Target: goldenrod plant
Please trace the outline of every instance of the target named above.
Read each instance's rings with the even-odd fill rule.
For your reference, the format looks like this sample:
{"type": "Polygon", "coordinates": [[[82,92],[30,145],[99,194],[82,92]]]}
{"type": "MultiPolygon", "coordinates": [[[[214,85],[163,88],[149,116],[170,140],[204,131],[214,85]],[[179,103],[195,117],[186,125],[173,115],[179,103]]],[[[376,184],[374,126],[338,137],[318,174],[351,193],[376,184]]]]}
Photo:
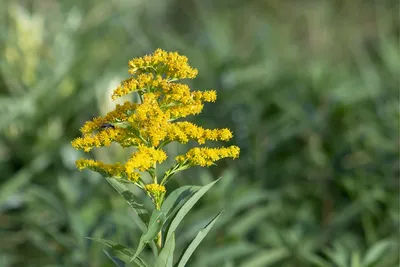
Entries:
{"type": "MultiPolygon", "coordinates": [[[[214,102],[216,98],[216,90],[200,91],[192,91],[188,85],[177,82],[183,79],[194,79],[198,70],[189,66],[187,57],[180,55],[176,52],[168,52],[158,49],[151,55],[133,59],[129,63],[130,78],[122,82],[112,93],[112,100],[130,94],[138,94],[139,103],[127,101],[102,117],[97,117],[85,123],[81,129],[82,136],[74,139],[71,146],[89,153],[93,148],[110,146],[114,142],[125,148],[131,147],[135,149],[125,163],[106,163],[90,159],[80,159],[76,163],[80,170],[87,168],[103,175],[106,179],[130,205],[139,217],[138,224],[143,233],[135,251],[109,240],[91,238],[119,251],[129,257],[129,261],[143,267],[158,266],[185,266],[191,255],[221,214],[217,214],[204,229],[199,232],[178,260],[173,260],[175,244],[175,231],[184,217],[196,203],[218,180],[204,186],[183,186],[168,194],[165,186],[177,173],[193,166],[209,167],[219,160],[225,158],[237,158],[240,151],[239,147],[233,145],[228,147],[204,147],[205,141],[229,141],[232,137],[232,133],[228,128],[216,129],[205,129],[183,119],[191,115],[197,115],[202,111],[205,102],[214,102]],[[163,173],[159,173],[157,167],[169,157],[164,147],[173,142],[185,144],[192,140],[199,145],[190,149],[184,154],[175,156],[173,165],[163,173]],[[126,184],[133,184],[144,191],[154,205],[148,211],[126,184]],[[154,260],[141,257],[141,253],[147,245],[153,250],[154,260]]],[[[118,265],[124,262],[108,253],[106,254],[118,265]]]]}

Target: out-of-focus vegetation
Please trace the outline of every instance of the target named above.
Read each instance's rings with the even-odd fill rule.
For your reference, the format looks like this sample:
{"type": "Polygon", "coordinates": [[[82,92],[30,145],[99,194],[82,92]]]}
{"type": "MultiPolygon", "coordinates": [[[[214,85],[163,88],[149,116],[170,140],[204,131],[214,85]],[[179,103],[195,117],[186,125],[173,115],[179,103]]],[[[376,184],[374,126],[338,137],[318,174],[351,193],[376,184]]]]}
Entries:
{"type": "MultiPolygon", "coordinates": [[[[188,266],[259,267],[269,266],[370,267],[393,267],[399,265],[399,74],[400,66],[398,1],[293,1],[239,1],[176,1],[115,0],[111,1],[45,0],[30,1],[0,0],[0,267],[113,266],[102,250],[102,246],[85,238],[89,236],[106,238],[135,247],[140,232],[132,221],[135,217],[124,202],[99,175],[87,171],[78,172],[73,162],[83,155],[69,146],[84,121],[111,109],[110,92],[119,81],[127,77],[127,60],[161,48],[187,55],[191,65],[199,69],[199,77],[190,83],[195,88],[216,88],[219,97],[215,105],[208,105],[196,122],[205,127],[230,127],[236,136],[234,142],[243,149],[239,160],[222,162],[216,167],[183,172],[170,186],[170,190],[179,184],[204,184],[220,176],[224,177],[188,217],[184,225],[178,229],[177,248],[183,248],[214,214],[221,209],[227,210],[200,246],[188,266]]],[[[118,147],[95,150],[92,156],[107,161],[123,161],[128,152],[118,147]]]]}

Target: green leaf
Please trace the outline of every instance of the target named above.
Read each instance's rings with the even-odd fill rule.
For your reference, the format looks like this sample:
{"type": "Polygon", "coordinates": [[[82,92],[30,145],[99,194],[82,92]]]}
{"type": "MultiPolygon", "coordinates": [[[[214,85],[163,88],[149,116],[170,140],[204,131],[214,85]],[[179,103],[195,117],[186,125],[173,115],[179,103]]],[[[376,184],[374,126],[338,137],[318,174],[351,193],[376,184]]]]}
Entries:
{"type": "Polygon", "coordinates": [[[276,207],[272,205],[270,206],[263,205],[259,208],[255,207],[247,211],[241,216],[236,218],[229,227],[228,234],[235,236],[244,236],[249,231],[256,228],[258,224],[275,211],[276,207]]]}
{"type": "Polygon", "coordinates": [[[289,251],[285,248],[280,248],[276,249],[264,250],[255,256],[251,257],[251,259],[246,261],[242,263],[241,267],[265,267],[270,266],[286,258],[290,255],[289,251]]]}
{"type": "Polygon", "coordinates": [[[248,242],[241,240],[239,240],[233,243],[226,242],[224,246],[214,247],[212,249],[212,253],[208,253],[206,257],[199,257],[196,262],[197,266],[214,266],[223,262],[227,259],[231,261],[238,259],[239,260],[249,256],[259,251],[260,251],[259,246],[253,243],[248,242]]]}
{"type": "Polygon", "coordinates": [[[7,177],[10,178],[0,186],[0,207],[9,200],[10,196],[25,186],[30,183],[31,179],[33,179],[37,173],[41,173],[51,162],[51,155],[45,154],[35,158],[30,164],[24,167],[11,177],[7,177]]]}
{"type": "Polygon", "coordinates": [[[339,267],[348,267],[348,265],[349,257],[347,248],[343,246],[339,243],[333,245],[333,248],[329,248],[323,249],[324,254],[326,255],[329,260],[339,267]]]}
{"type": "Polygon", "coordinates": [[[178,267],[184,267],[196,248],[197,248],[201,241],[203,240],[217,220],[221,214],[223,212],[220,212],[212,219],[206,227],[199,231],[199,232],[187,248],[180,260],[178,267]]]}
{"type": "Polygon", "coordinates": [[[149,226],[147,232],[143,235],[143,239],[146,243],[150,242],[155,239],[155,238],[165,222],[166,218],[166,216],[164,212],[159,210],[154,210],[150,219],[149,226]]]}
{"type": "Polygon", "coordinates": [[[114,256],[110,253],[107,251],[103,249],[104,252],[107,256],[109,258],[114,262],[116,266],[121,267],[125,267],[125,262],[118,258],[114,256]]]}
{"type": "Polygon", "coordinates": [[[302,251],[300,250],[301,255],[305,260],[311,264],[316,267],[331,267],[331,264],[324,259],[320,256],[311,252],[307,251],[302,251]]]}
{"type": "Polygon", "coordinates": [[[361,267],[360,258],[360,253],[356,252],[353,252],[351,256],[351,262],[350,266],[353,267],[361,267]]]}
{"type": "Polygon", "coordinates": [[[171,235],[171,236],[167,241],[165,245],[158,256],[154,266],[157,267],[172,267],[173,265],[173,256],[175,248],[175,236],[173,232],[171,235]]]}
{"type": "Polygon", "coordinates": [[[189,185],[187,186],[183,186],[179,188],[178,188],[169,194],[168,196],[164,201],[162,205],[161,210],[167,214],[167,219],[171,216],[176,213],[176,211],[182,206],[180,205],[186,198],[190,197],[193,193],[198,191],[201,187],[202,186],[193,186],[189,185]]]}
{"type": "Polygon", "coordinates": [[[197,191],[194,195],[190,197],[187,201],[181,208],[178,212],[177,214],[172,221],[167,233],[166,240],[168,240],[172,234],[176,229],[185,216],[190,210],[206,192],[216,183],[220,180],[220,178],[210,183],[205,186],[201,187],[201,189],[197,191]]]}
{"type": "Polygon", "coordinates": [[[116,179],[114,178],[106,178],[106,179],[111,186],[123,197],[136,213],[139,217],[139,220],[135,220],[136,223],[141,230],[142,232],[146,232],[147,228],[145,223],[143,222],[148,220],[146,219],[148,212],[144,207],[144,205],[139,203],[136,196],[122,183],[116,179]]]}
{"type": "Polygon", "coordinates": [[[119,251],[124,254],[131,257],[134,255],[134,251],[133,250],[126,247],[125,246],[110,240],[99,238],[86,237],[89,239],[98,242],[111,248],[115,250],[119,251]]]}
{"type": "MultiPolygon", "coordinates": [[[[131,257],[134,255],[134,250],[131,249],[126,247],[123,245],[110,240],[98,238],[86,237],[89,239],[100,243],[107,246],[114,250],[118,251],[127,256],[130,258],[131,257]]],[[[137,265],[145,267],[151,266],[147,261],[140,257],[137,257],[134,261],[137,265]]],[[[107,253],[106,251],[107,256],[109,256],[107,253]]]]}
{"type": "Polygon", "coordinates": [[[384,256],[385,256],[390,249],[392,242],[389,240],[383,240],[376,243],[371,247],[367,250],[366,254],[362,262],[362,266],[369,266],[377,262],[384,256]]]}
{"type": "Polygon", "coordinates": [[[139,244],[137,249],[135,253],[130,261],[133,261],[141,252],[147,243],[149,243],[153,241],[157,236],[157,235],[161,230],[166,220],[166,216],[164,212],[159,210],[154,210],[151,216],[147,232],[142,235],[139,241],[139,244]]]}

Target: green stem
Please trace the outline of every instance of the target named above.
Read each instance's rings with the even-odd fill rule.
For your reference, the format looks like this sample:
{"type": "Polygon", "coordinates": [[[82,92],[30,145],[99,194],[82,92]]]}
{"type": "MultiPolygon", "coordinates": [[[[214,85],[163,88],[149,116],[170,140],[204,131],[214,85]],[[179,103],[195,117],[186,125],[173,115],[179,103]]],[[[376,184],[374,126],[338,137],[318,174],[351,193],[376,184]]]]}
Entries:
{"type": "MultiPolygon", "coordinates": [[[[160,252],[162,248],[162,230],[160,230],[157,235],[156,244],[159,251],[160,252]]],[[[156,202],[156,209],[159,210],[161,209],[161,204],[159,203],[159,199],[157,199],[156,202]]]]}
{"type": "Polygon", "coordinates": [[[160,252],[162,248],[162,231],[160,230],[157,236],[157,244],[156,242],[159,252],[160,252]]]}
{"type": "MultiPolygon", "coordinates": [[[[160,230],[157,235],[156,243],[159,251],[160,252],[162,248],[162,230],[160,230]]],[[[161,204],[162,200],[159,198],[162,196],[158,195],[157,195],[155,199],[155,203],[156,207],[157,210],[161,210],[161,204]]],[[[154,165],[154,171],[153,182],[157,184],[158,183],[157,178],[157,171],[156,173],[157,168],[157,164],[155,162],[154,165]]]]}

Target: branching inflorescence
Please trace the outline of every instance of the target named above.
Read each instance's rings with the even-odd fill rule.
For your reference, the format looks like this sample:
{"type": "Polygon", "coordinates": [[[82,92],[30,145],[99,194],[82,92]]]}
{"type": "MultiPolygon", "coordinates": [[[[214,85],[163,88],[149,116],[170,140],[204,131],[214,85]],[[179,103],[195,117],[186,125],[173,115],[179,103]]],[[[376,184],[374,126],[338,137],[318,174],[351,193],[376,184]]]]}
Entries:
{"type": "Polygon", "coordinates": [[[193,166],[211,166],[214,162],[226,157],[237,158],[240,151],[239,147],[233,146],[217,148],[197,147],[191,149],[185,154],[175,157],[175,163],[162,177],[158,178],[156,172],[156,167],[167,159],[167,154],[163,148],[171,142],[177,142],[185,144],[191,140],[203,145],[207,141],[229,141],[232,137],[232,132],[228,129],[205,129],[187,121],[177,120],[192,115],[198,114],[202,111],[204,102],[216,102],[216,91],[212,90],[204,91],[191,91],[188,85],[176,81],[187,78],[193,79],[198,74],[197,69],[191,68],[186,57],[174,52],[168,52],[158,49],[152,54],[129,61],[129,72],[132,77],[124,81],[115,89],[112,95],[113,100],[131,93],[139,94],[140,103],[132,103],[128,101],[111,111],[103,117],[97,117],[85,123],[81,129],[82,135],[71,142],[73,147],[87,152],[96,147],[102,147],[117,143],[124,147],[135,147],[136,151],[131,154],[129,159],[124,163],[106,164],[102,162],[89,159],[79,159],[76,164],[79,169],[87,168],[100,173],[108,177],[113,177],[133,182],[147,193],[159,210],[166,192],[165,185],[175,173],[193,166]],[[152,179],[151,183],[146,184],[142,176],[144,172],[149,173],[152,179]],[[113,127],[103,127],[108,124],[113,127]]]}

